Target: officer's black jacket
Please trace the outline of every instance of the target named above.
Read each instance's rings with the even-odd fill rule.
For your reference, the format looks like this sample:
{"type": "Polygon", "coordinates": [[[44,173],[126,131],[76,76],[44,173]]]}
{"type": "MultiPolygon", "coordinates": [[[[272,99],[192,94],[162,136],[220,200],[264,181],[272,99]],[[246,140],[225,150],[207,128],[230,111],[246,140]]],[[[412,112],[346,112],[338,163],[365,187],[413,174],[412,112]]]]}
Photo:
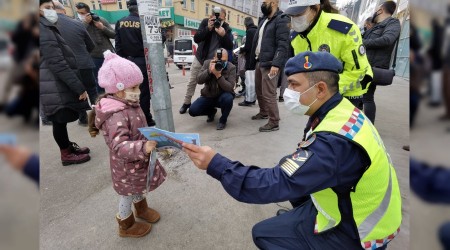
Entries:
{"type": "Polygon", "coordinates": [[[127,56],[136,57],[144,57],[144,49],[139,15],[134,13],[130,13],[130,15],[121,19],[117,21],[115,28],[116,33],[115,40],[115,44],[116,52],[119,56],[124,57],[129,57],[127,56]]]}

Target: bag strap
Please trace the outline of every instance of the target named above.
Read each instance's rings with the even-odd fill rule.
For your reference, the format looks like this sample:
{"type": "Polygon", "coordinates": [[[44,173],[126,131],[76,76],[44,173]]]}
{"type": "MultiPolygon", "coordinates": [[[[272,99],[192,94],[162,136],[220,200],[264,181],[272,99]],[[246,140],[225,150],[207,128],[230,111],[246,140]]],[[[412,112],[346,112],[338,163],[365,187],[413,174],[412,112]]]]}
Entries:
{"type": "Polygon", "coordinates": [[[394,70],[396,66],[396,62],[398,47],[399,40],[400,36],[396,41],[395,50],[393,62],[392,67],[394,70]]]}

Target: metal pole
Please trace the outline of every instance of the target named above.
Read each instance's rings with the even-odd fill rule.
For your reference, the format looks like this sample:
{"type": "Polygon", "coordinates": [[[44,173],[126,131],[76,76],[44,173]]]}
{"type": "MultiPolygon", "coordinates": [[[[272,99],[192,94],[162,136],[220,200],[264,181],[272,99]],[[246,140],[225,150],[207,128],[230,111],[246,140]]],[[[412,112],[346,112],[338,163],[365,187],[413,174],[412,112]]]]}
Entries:
{"type": "Polygon", "coordinates": [[[140,18],[147,68],[151,97],[151,104],[153,111],[153,116],[156,122],[157,127],[168,131],[175,132],[169,86],[166,75],[165,62],[163,51],[161,32],[159,13],[158,0],[139,0],[138,3],[138,7],[140,18]]]}

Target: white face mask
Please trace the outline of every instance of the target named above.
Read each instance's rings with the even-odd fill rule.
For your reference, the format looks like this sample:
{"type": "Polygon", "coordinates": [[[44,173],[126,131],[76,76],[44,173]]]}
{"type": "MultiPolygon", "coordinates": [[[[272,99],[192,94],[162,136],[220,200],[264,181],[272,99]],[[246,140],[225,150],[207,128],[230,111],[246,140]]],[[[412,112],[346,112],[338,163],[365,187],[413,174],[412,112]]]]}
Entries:
{"type": "Polygon", "coordinates": [[[44,16],[48,21],[54,24],[57,22],[58,18],[57,12],[55,10],[49,9],[42,9],[44,16]]]}
{"type": "Polygon", "coordinates": [[[86,18],[85,15],[77,14],[78,18],[82,21],[85,21],[86,18]]]}
{"type": "Polygon", "coordinates": [[[140,93],[141,93],[140,90],[133,91],[133,89],[126,89],[128,90],[124,90],[125,94],[125,98],[123,99],[125,99],[132,102],[137,102],[139,101],[140,93]]]}
{"type": "MultiPolygon", "coordinates": [[[[297,32],[302,32],[306,30],[310,25],[310,24],[307,19],[308,17],[308,13],[305,13],[304,15],[296,17],[291,17],[291,23],[292,29],[296,31],[297,32]]],[[[309,9],[306,11],[309,12],[309,9]]]]}
{"type": "Polygon", "coordinates": [[[310,106],[314,104],[317,100],[317,98],[310,104],[306,106],[300,103],[300,98],[302,94],[304,94],[315,86],[314,84],[313,86],[312,86],[302,93],[286,88],[283,95],[284,101],[285,106],[291,113],[299,115],[305,115],[305,113],[309,110],[310,106]]]}

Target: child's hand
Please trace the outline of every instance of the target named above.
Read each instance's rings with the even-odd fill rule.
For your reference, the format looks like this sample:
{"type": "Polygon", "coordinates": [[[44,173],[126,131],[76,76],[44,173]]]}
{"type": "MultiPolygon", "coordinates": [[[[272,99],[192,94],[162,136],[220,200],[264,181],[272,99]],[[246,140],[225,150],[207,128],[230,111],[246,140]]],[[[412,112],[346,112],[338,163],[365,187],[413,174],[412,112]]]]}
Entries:
{"type": "Polygon", "coordinates": [[[145,150],[146,154],[150,154],[152,150],[153,151],[156,147],[157,143],[156,141],[147,141],[145,144],[145,150]]]}

